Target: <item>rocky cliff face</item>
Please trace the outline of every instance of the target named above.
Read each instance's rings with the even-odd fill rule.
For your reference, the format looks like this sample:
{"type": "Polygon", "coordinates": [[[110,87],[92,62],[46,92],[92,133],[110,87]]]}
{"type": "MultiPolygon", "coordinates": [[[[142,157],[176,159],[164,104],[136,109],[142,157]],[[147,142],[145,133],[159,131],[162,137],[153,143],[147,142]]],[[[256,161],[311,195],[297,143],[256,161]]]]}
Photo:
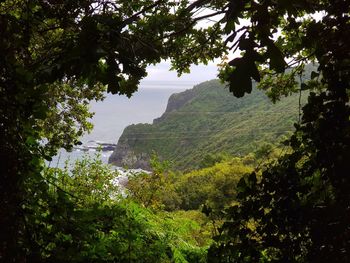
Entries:
{"type": "Polygon", "coordinates": [[[150,156],[148,154],[144,153],[137,153],[133,151],[127,138],[122,138],[121,136],[121,139],[119,139],[118,143],[115,149],[110,157],[108,162],[114,165],[130,169],[137,169],[139,168],[144,170],[148,170],[150,169],[149,160],[150,156]]]}
{"type": "Polygon", "coordinates": [[[153,122],[155,124],[160,122],[164,120],[168,115],[170,113],[179,109],[185,105],[191,102],[191,100],[195,97],[196,93],[194,89],[190,89],[180,93],[177,93],[173,94],[169,97],[167,105],[166,110],[161,117],[154,119],[153,122]]]}

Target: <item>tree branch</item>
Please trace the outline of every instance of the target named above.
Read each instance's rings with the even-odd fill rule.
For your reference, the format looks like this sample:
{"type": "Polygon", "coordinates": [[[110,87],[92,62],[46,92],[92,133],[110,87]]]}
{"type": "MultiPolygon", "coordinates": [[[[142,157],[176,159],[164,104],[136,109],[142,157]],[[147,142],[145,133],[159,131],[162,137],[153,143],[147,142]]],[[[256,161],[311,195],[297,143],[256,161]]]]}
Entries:
{"type": "Polygon", "coordinates": [[[161,3],[164,0],[158,0],[153,4],[146,7],[140,11],[136,13],[130,17],[124,20],[121,25],[122,28],[130,24],[139,19],[139,15],[140,15],[149,10],[152,9],[161,3]]]}
{"type": "Polygon", "coordinates": [[[193,22],[201,21],[200,20],[212,17],[217,15],[222,14],[226,12],[226,10],[221,10],[210,14],[204,15],[200,17],[195,18],[194,17],[193,22]]]}
{"type": "Polygon", "coordinates": [[[190,12],[197,7],[199,7],[206,3],[211,2],[208,0],[198,0],[194,2],[188,6],[185,10],[185,11],[190,12]]]}

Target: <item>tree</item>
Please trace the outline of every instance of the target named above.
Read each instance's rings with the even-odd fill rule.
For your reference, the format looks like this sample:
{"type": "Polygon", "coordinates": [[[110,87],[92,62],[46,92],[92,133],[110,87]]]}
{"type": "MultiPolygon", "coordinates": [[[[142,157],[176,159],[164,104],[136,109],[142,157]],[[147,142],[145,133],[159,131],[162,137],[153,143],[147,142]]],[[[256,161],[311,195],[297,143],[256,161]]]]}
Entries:
{"type": "Polygon", "coordinates": [[[22,210],[31,197],[30,186],[40,186],[43,181],[41,174],[44,159],[49,160],[61,146],[69,150],[78,142],[78,137],[85,131],[91,129],[86,119],[90,116],[86,106],[89,100],[101,99],[106,86],[108,92],[130,96],[137,89],[140,79],[146,75],[145,69],[148,64],[155,63],[168,56],[164,47],[171,37],[172,32],[181,31],[187,20],[185,15],[174,16],[183,7],[182,3],[163,1],[117,1],[91,0],[75,1],[9,0],[0,2],[0,94],[1,98],[0,113],[0,156],[2,163],[1,168],[0,203],[1,208],[0,221],[2,228],[0,239],[0,258],[5,261],[22,260],[24,251],[19,250],[23,241],[25,229],[22,210]]]}
{"type": "Polygon", "coordinates": [[[152,173],[144,172],[139,172],[129,175],[127,185],[126,183],[127,194],[129,198],[133,199],[143,206],[147,208],[156,209],[162,209],[164,205],[164,200],[166,196],[176,204],[176,195],[172,192],[174,192],[172,183],[173,179],[173,175],[168,172],[170,165],[168,161],[160,161],[157,155],[153,154],[150,161],[152,173]]]}
{"type": "MultiPolygon", "coordinates": [[[[297,181],[318,174],[322,183],[328,184],[332,194],[332,202],[328,203],[321,214],[327,212],[334,203],[333,210],[337,212],[335,218],[327,219],[320,216],[314,225],[304,225],[304,229],[308,229],[312,245],[306,254],[310,257],[322,249],[321,255],[337,255],[337,259],[345,261],[348,250],[346,233],[328,243],[334,225],[340,232],[349,233],[345,226],[350,198],[347,190],[350,183],[345,171],[349,170],[349,106],[348,102],[350,49],[347,40],[350,34],[349,19],[349,4],[347,0],[325,1],[303,0],[290,1],[274,0],[250,1],[229,0],[210,1],[206,0],[186,1],[118,1],[90,0],[76,1],[11,0],[0,3],[0,92],[1,98],[0,113],[0,157],[2,161],[0,195],[1,205],[0,224],[5,227],[0,239],[1,247],[0,256],[5,260],[23,257],[19,249],[24,228],[20,210],[30,196],[26,191],[27,185],[40,184],[43,157],[49,159],[59,147],[69,148],[77,142],[77,138],[88,126],[77,111],[87,115],[87,111],[80,106],[87,100],[98,98],[106,85],[109,92],[130,95],[136,90],[140,79],[146,75],[145,69],[148,64],[158,62],[163,58],[172,57],[173,68],[180,73],[187,72],[190,64],[204,62],[237,49],[242,50],[242,56],[223,63],[220,76],[226,82],[234,95],[240,97],[251,91],[253,79],[259,82],[270,81],[269,89],[278,97],[297,90],[318,87],[319,91],[311,93],[308,104],[304,107],[302,120],[290,142],[296,153],[287,157],[290,167],[300,162],[302,156],[307,156],[308,161],[302,163],[300,171],[285,170],[286,174],[294,174],[297,181]],[[311,72],[312,80],[298,87],[295,77],[302,72],[304,65],[313,61],[318,63],[318,72],[311,72]],[[211,24],[207,27],[201,27],[198,22],[210,18],[211,24]],[[316,226],[325,227],[327,235],[320,235],[316,226]],[[239,27],[242,18],[248,20],[250,24],[239,27]],[[283,74],[288,66],[295,66],[288,74],[283,74]],[[68,105],[65,110],[59,111],[61,104],[68,105]],[[66,127],[79,126],[66,132],[66,127]],[[81,99],[72,101],[78,93],[81,99]],[[281,89],[281,83],[289,86],[281,89]]],[[[261,181],[255,183],[254,176],[250,177],[252,184],[258,186],[243,198],[249,198],[266,191],[264,180],[268,175],[263,175],[261,181]]],[[[260,251],[256,246],[248,246],[245,252],[260,251]]],[[[252,239],[246,239],[249,244],[253,244],[252,239]]],[[[288,218],[288,213],[280,217],[288,218]]],[[[317,179],[309,178],[313,183],[317,179]]]]}
{"type": "Polygon", "coordinates": [[[114,180],[117,172],[101,161],[98,155],[91,157],[85,156],[82,160],[78,160],[63,169],[46,167],[43,172],[43,177],[51,184],[46,184],[47,190],[47,196],[42,195],[37,186],[32,188],[32,198],[24,209],[26,229],[25,260],[29,262],[148,262],[205,262],[208,237],[202,234],[196,221],[203,221],[203,216],[199,211],[192,213],[156,213],[149,209],[143,208],[128,197],[123,197],[114,180]]]}
{"type": "MultiPolygon", "coordinates": [[[[234,42],[229,48],[242,50],[241,57],[222,64],[221,78],[226,81],[234,95],[240,97],[252,90],[252,79],[261,83],[260,87],[269,89],[274,98],[300,90],[311,89],[307,105],[303,108],[300,121],[296,126],[296,131],[287,143],[294,151],[280,159],[278,164],[265,170],[260,179],[253,173],[238,184],[241,191],[240,205],[231,208],[218,245],[212,249],[213,258],[221,262],[254,262],[268,260],[283,262],[327,262],[331,261],[348,262],[350,253],[348,224],[350,199],[349,191],[350,179],[348,175],[350,155],[349,91],[350,77],[350,46],[345,39],[350,35],[349,18],[349,2],[344,0],[334,1],[311,1],[307,0],[295,1],[202,1],[198,0],[191,5],[193,14],[200,8],[205,6],[223,14],[219,21],[213,23],[213,29],[222,27],[227,36],[226,43],[234,42]],[[304,84],[302,73],[305,65],[312,62],[318,63],[318,72],[313,71],[308,77],[312,79],[304,84]],[[238,28],[241,19],[249,20],[250,24],[238,28]],[[298,84],[295,79],[299,74],[302,81],[298,84]],[[286,73],[286,67],[293,67],[286,73]]],[[[196,62],[196,54],[188,58],[183,51],[184,66],[191,62],[196,62]]],[[[198,49],[203,55],[210,40],[206,40],[198,49]]],[[[177,61],[183,61],[176,58],[174,65],[181,68],[177,61]]]]}

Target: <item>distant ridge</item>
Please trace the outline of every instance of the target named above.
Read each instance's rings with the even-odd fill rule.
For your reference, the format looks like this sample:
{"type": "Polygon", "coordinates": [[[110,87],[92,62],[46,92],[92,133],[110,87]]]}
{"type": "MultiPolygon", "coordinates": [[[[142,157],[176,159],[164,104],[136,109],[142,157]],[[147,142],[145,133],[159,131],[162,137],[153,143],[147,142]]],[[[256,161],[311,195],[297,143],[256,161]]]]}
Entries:
{"type": "Polygon", "coordinates": [[[243,155],[255,150],[258,145],[264,142],[276,143],[284,136],[293,130],[293,124],[298,120],[298,95],[293,95],[273,104],[263,92],[254,88],[252,93],[241,98],[236,98],[217,80],[212,80],[197,85],[192,89],[171,95],[168,101],[167,109],[162,116],[154,120],[152,124],[137,124],[126,127],[114,151],[109,160],[110,163],[123,167],[149,169],[149,157],[155,152],[160,158],[171,161],[177,169],[197,168],[205,155],[209,153],[217,153],[224,152],[235,155],[243,155]]]}

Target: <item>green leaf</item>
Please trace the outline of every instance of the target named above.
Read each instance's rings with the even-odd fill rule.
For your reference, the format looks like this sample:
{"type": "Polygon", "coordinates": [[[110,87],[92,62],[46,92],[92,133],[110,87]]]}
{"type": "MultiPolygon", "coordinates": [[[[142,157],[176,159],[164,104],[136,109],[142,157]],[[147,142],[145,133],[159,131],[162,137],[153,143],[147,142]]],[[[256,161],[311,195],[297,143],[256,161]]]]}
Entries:
{"type": "Polygon", "coordinates": [[[202,211],[206,216],[210,216],[210,215],[212,211],[211,207],[204,204],[202,210],[202,211]]]}
{"type": "Polygon", "coordinates": [[[252,90],[252,82],[250,77],[245,71],[243,74],[239,74],[243,71],[238,70],[235,70],[230,76],[229,83],[230,81],[229,88],[230,92],[232,92],[234,96],[239,98],[244,96],[245,93],[250,93],[252,90]]]}
{"type": "Polygon", "coordinates": [[[246,183],[245,178],[241,178],[238,183],[237,186],[237,190],[240,192],[244,192],[246,191],[248,187],[246,183]]]}
{"type": "Polygon", "coordinates": [[[274,70],[278,73],[282,73],[284,72],[287,65],[284,59],[283,53],[280,50],[272,41],[273,40],[270,40],[267,46],[267,50],[268,48],[267,54],[270,59],[270,69],[274,70]]]}
{"type": "Polygon", "coordinates": [[[256,184],[257,180],[256,175],[255,173],[251,173],[248,177],[248,180],[251,185],[256,184]]]}
{"type": "Polygon", "coordinates": [[[227,34],[235,30],[235,21],[230,19],[229,18],[226,24],[224,30],[226,34],[227,32],[227,34]]]}
{"type": "Polygon", "coordinates": [[[317,78],[319,75],[319,73],[314,71],[312,71],[311,74],[311,79],[317,78]]]}
{"type": "Polygon", "coordinates": [[[254,46],[255,47],[257,47],[257,45],[252,39],[248,38],[244,38],[239,41],[239,47],[241,50],[252,51],[253,51],[254,46]]]}
{"type": "Polygon", "coordinates": [[[260,82],[261,78],[260,80],[260,74],[257,67],[254,62],[252,62],[249,64],[249,68],[251,76],[255,81],[260,82]]]}
{"type": "Polygon", "coordinates": [[[303,83],[302,82],[300,86],[301,90],[308,90],[309,88],[309,86],[307,84],[303,83]]]}
{"type": "Polygon", "coordinates": [[[229,83],[229,89],[233,94],[234,96],[239,97],[243,97],[245,93],[251,93],[252,89],[252,82],[251,77],[258,81],[260,80],[260,76],[255,63],[247,56],[240,58],[236,58],[229,62],[229,65],[235,67],[232,71],[227,78],[227,80],[229,83]]]}
{"type": "Polygon", "coordinates": [[[120,87],[119,83],[115,81],[111,81],[108,85],[107,92],[114,94],[117,94],[119,92],[120,88],[120,87]]]}

